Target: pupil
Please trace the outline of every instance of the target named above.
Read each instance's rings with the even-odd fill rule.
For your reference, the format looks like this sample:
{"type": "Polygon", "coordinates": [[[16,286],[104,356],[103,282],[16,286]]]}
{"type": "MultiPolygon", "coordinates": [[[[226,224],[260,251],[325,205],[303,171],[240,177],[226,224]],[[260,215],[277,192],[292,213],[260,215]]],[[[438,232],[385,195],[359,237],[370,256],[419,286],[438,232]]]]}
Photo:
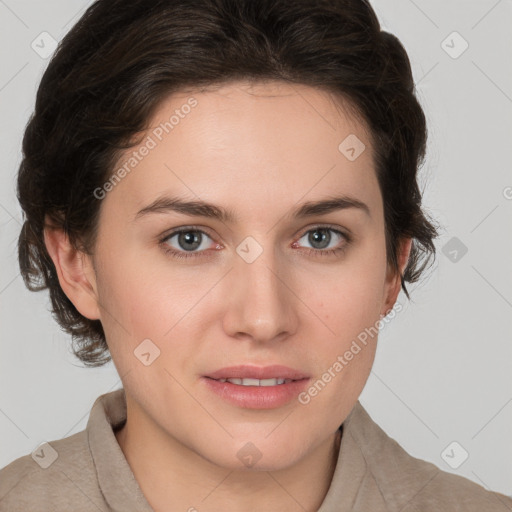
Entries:
{"type": "Polygon", "coordinates": [[[183,232],[179,234],[179,239],[178,239],[180,246],[186,250],[193,250],[200,246],[201,240],[200,234],[196,232],[191,231],[189,232],[183,232]],[[187,244],[191,244],[192,246],[187,247],[187,244]]]}
{"type": "Polygon", "coordinates": [[[309,242],[316,248],[320,249],[324,248],[328,246],[331,238],[330,231],[326,229],[317,229],[310,233],[309,238],[309,242]],[[315,244],[320,244],[320,247],[315,247],[315,244]]]}

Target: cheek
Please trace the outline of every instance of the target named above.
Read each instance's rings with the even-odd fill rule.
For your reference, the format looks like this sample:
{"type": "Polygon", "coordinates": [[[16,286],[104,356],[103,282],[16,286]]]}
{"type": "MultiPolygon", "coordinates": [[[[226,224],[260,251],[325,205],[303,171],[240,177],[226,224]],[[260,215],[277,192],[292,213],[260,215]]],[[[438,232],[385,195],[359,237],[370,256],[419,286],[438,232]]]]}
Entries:
{"type": "MultiPolygon", "coordinates": [[[[318,360],[320,372],[330,371],[330,374],[343,375],[343,380],[355,380],[356,385],[361,379],[365,380],[373,362],[379,330],[380,311],[378,302],[375,296],[375,291],[369,287],[367,294],[360,290],[356,293],[354,289],[348,286],[334,291],[330,299],[323,296],[318,309],[323,312],[320,316],[329,330],[325,329],[328,335],[317,337],[314,357],[318,360]]],[[[329,380],[329,375],[325,375],[325,380],[329,380]]],[[[337,383],[342,379],[336,378],[337,383]]]]}
{"type": "Polygon", "coordinates": [[[328,410],[332,428],[338,420],[346,416],[364,388],[372,367],[376,351],[379,329],[380,311],[376,293],[376,281],[370,278],[364,283],[356,276],[352,276],[327,288],[328,292],[314,298],[318,306],[317,310],[321,312],[320,316],[329,330],[321,329],[328,334],[315,337],[315,350],[306,349],[308,360],[313,362],[317,372],[299,401],[311,415],[321,417],[328,410]]]}
{"type": "MultiPolygon", "coordinates": [[[[164,296],[165,284],[162,280],[157,280],[149,266],[128,256],[129,252],[115,251],[110,247],[104,245],[101,263],[98,269],[98,290],[102,313],[101,320],[110,349],[118,361],[125,361],[127,357],[133,356],[133,350],[146,338],[152,338],[164,332],[164,323],[171,323],[171,315],[162,315],[166,305],[164,296]]],[[[167,310],[172,313],[172,307],[167,310]]]]}
{"type": "Polygon", "coordinates": [[[323,276],[317,286],[308,290],[308,303],[317,315],[316,325],[320,327],[325,335],[316,337],[315,350],[312,356],[316,360],[320,375],[324,374],[323,381],[328,382],[333,393],[335,388],[351,395],[357,394],[365,383],[374,360],[385,281],[386,267],[384,238],[378,243],[367,243],[348,258],[328,276],[323,276]],[[323,322],[324,326],[320,324],[319,319],[323,322]]]}
{"type": "Polygon", "coordinates": [[[197,270],[194,272],[184,266],[165,264],[164,257],[148,258],[142,254],[129,256],[131,252],[127,251],[119,254],[105,251],[99,285],[100,299],[108,311],[105,316],[105,322],[113,328],[112,323],[118,323],[136,337],[149,337],[150,334],[156,337],[161,337],[182,317],[187,313],[199,299],[203,289],[208,285],[208,277],[202,276],[199,280],[197,270]]]}
{"type": "Polygon", "coordinates": [[[323,277],[320,285],[312,289],[313,294],[308,295],[314,304],[318,305],[317,310],[334,332],[339,334],[343,337],[357,335],[358,331],[372,324],[379,319],[383,298],[385,294],[386,264],[384,242],[382,244],[365,242],[328,275],[323,277]]]}

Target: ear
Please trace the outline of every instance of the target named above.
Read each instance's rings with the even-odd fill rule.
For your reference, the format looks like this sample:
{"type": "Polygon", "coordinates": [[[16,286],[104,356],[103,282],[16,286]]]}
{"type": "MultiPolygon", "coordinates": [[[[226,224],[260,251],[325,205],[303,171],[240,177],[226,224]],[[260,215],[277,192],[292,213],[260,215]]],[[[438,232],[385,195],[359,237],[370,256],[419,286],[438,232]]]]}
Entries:
{"type": "Polygon", "coordinates": [[[388,274],[386,279],[385,292],[385,300],[381,314],[382,316],[386,316],[393,307],[396,301],[401,288],[401,277],[407,265],[412,245],[412,238],[401,238],[398,251],[398,262],[399,272],[397,272],[388,265],[388,274]]]}
{"type": "Polygon", "coordinates": [[[72,246],[68,237],[63,230],[45,222],[44,239],[47,250],[55,266],[61,288],[78,311],[85,317],[92,320],[100,319],[100,313],[96,282],[96,276],[90,256],[79,251],[72,246]]]}

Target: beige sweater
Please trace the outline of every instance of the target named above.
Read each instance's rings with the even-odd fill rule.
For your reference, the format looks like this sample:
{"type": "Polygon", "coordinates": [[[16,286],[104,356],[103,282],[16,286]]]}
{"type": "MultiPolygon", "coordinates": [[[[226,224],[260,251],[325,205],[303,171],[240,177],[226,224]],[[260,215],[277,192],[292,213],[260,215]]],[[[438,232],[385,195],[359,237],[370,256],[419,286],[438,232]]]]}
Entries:
{"type": "MultiPolygon", "coordinates": [[[[0,470],[0,512],[6,512],[51,512],[108,512],[152,512],[117,442],[113,429],[126,420],[126,403],[123,388],[97,397],[92,408],[86,429],[69,437],[51,442],[34,453],[19,458],[0,470]]],[[[377,512],[381,511],[420,512],[512,512],[512,499],[502,494],[489,491],[467,479],[441,470],[431,463],[410,456],[374,422],[358,401],[343,425],[343,433],[336,467],[330,487],[318,512],[377,512]]]]}

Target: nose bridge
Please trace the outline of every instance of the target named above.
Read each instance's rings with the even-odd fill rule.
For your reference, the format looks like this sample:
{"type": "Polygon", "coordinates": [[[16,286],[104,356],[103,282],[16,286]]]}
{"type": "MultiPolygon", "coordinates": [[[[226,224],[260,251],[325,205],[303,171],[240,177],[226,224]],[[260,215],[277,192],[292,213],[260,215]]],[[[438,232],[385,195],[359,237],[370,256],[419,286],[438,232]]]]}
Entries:
{"type": "Polygon", "coordinates": [[[232,293],[231,294],[230,309],[226,314],[226,329],[233,335],[243,333],[261,341],[270,340],[285,332],[293,332],[295,319],[292,297],[286,283],[288,278],[285,274],[283,262],[277,257],[276,252],[270,242],[261,245],[254,240],[246,239],[238,246],[231,278],[232,293]]]}

